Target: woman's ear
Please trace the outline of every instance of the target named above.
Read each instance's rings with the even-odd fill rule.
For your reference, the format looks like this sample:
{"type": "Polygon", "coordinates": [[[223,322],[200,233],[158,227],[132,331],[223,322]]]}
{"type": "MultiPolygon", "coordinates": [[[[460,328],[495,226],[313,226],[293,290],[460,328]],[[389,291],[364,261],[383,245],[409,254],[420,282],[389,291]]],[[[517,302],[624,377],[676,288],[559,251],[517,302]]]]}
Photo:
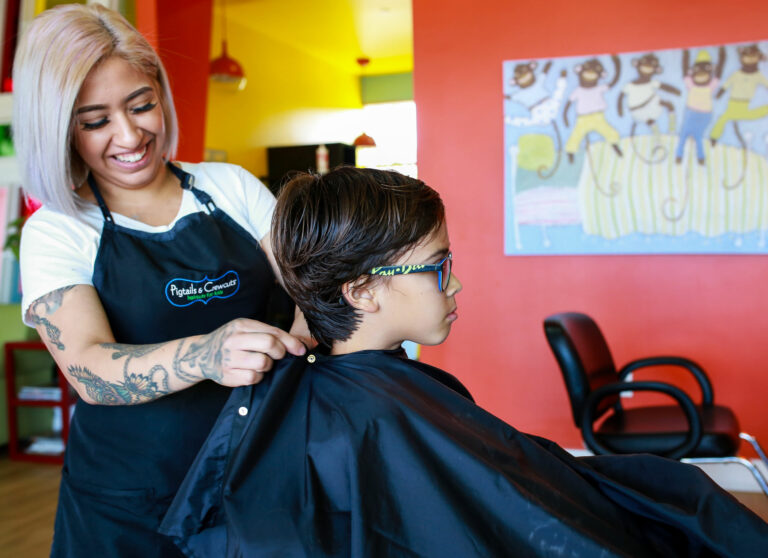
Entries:
{"type": "Polygon", "coordinates": [[[362,277],[346,283],[342,287],[342,296],[347,304],[360,311],[372,313],[378,311],[379,305],[376,296],[376,280],[371,281],[369,277],[362,277]]]}

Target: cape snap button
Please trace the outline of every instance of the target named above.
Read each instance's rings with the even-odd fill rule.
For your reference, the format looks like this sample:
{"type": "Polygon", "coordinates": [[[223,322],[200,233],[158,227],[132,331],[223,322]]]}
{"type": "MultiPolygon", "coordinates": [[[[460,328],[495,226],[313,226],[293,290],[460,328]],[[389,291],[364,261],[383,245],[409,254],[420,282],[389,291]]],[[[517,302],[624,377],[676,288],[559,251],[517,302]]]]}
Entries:
{"type": "Polygon", "coordinates": [[[309,363],[313,363],[316,361],[316,357],[314,354],[310,354],[309,356],[308,354],[307,360],[309,363]]]}
{"type": "Polygon", "coordinates": [[[241,406],[238,410],[238,414],[241,416],[246,416],[248,413],[248,408],[244,406],[241,406]]]}

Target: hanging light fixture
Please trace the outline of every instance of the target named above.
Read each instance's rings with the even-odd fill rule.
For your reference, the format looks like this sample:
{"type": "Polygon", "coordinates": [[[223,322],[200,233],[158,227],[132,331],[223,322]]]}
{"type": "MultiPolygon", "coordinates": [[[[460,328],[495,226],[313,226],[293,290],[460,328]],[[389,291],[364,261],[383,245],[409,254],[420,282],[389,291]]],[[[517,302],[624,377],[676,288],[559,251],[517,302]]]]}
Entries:
{"type": "Polygon", "coordinates": [[[375,147],[376,144],[373,138],[369,136],[364,132],[354,139],[353,145],[357,147],[375,147]]]}
{"type": "Polygon", "coordinates": [[[222,10],[222,54],[215,59],[211,60],[209,70],[210,79],[217,82],[235,84],[238,90],[243,90],[246,85],[246,78],[241,65],[234,59],[228,56],[227,50],[226,17],[226,0],[221,0],[222,10]]]}
{"type": "MultiPolygon", "coordinates": [[[[353,141],[353,145],[357,147],[376,147],[376,144],[373,138],[369,136],[364,132],[363,132],[353,141]]],[[[363,76],[363,71],[366,66],[370,63],[370,59],[367,57],[360,57],[356,59],[357,64],[361,67],[361,80],[363,76]]]]}

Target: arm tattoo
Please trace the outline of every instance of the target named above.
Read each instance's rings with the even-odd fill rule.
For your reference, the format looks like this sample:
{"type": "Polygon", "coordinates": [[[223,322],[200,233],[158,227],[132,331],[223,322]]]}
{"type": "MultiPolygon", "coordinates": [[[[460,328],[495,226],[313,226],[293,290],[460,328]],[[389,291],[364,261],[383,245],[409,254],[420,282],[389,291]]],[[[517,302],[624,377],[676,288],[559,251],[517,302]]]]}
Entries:
{"type": "Polygon", "coordinates": [[[129,397],[118,385],[107,382],[101,378],[93,374],[88,368],[72,365],[67,370],[70,375],[84,385],[88,395],[94,402],[107,405],[117,405],[129,403],[129,397]]]}
{"type": "MultiPolygon", "coordinates": [[[[85,386],[86,393],[94,403],[106,405],[116,405],[135,404],[153,400],[170,392],[168,381],[169,374],[165,367],[160,364],[153,364],[147,374],[129,372],[128,367],[132,358],[144,356],[167,344],[130,345],[114,343],[104,343],[99,346],[115,351],[111,354],[113,361],[127,356],[123,369],[123,381],[110,382],[96,375],[85,366],[71,365],[67,370],[72,377],[85,386]]],[[[30,319],[36,326],[44,325],[50,343],[60,350],[66,350],[60,339],[61,330],[47,319],[61,307],[64,294],[76,286],[72,285],[51,292],[32,303],[29,312],[30,319]]]]}
{"type": "Polygon", "coordinates": [[[53,291],[39,298],[31,304],[29,311],[29,317],[36,327],[40,325],[45,327],[46,333],[51,344],[61,351],[65,350],[65,346],[60,339],[61,332],[59,328],[50,322],[45,316],[50,316],[60,308],[65,293],[75,287],[75,285],[71,285],[53,291]]]}
{"type": "Polygon", "coordinates": [[[157,364],[153,365],[147,374],[129,372],[128,368],[131,360],[135,357],[140,357],[150,353],[166,344],[162,343],[145,345],[130,345],[114,343],[103,343],[99,345],[105,349],[113,349],[112,359],[116,360],[123,357],[127,357],[123,367],[123,381],[117,382],[109,382],[91,372],[86,366],[70,366],[67,371],[84,386],[89,397],[97,404],[114,405],[135,404],[153,400],[170,392],[168,381],[168,373],[164,366],[157,364]]]}
{"type": "Polygon", "coordinates": [[[129,360],[134,357],[142,357],[158,349],[167,344],[168,343],[162,343],[142,345],[131,345],[116,343],[103,343],[99,345],[106,349],[113,349],[112,358],[114,360],[127,356],[129,360]]]}
{"type": "Polygon", "coordinates": [[[122,382],[109,382],[91,372],[88,368],[74,365],[68,367],[67,371],[71,376],[84,385],[88,395],[95,403],[105,405],[121,405],[142,403],[156,399],[160,396],[169,393],[168,384],[168,374],[164,367],[157,365],[151,368],[148,374],[140,374],[124,372],[124,378],[122,382]]]}
{"type": "Polygon", "coordinates": [[[35,313],[30,315],[35,326],[43,325],[45,328],[47,336],[51,344],[55,346],[58,350],[63,351],[65,350],[65,346],[60,340],[60,329],[54,325],[46,318],[38,316],[35,313]]]}
{"type": "Polygon", "coordinates": [[[184,342],[179,343],[173,362],[173,367],[177,377],[184,381],[195,382],[202,378],[207,378],[218,382],[223,377],[222,371],[229,359],[229,351],[223,348],[223,342],[229,335],[232,325],[226,324],[213,332],[203,337],[200,341],[190,343],[186,348],[184,342]],[[185,351],[181,352],[184,347],[185,351]]]}

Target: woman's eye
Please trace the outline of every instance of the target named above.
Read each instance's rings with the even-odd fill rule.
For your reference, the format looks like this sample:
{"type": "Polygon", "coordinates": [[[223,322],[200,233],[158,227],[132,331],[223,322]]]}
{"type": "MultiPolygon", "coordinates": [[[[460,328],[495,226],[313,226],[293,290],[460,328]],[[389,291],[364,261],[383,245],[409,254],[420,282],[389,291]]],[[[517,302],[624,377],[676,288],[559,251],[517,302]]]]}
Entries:
{"type": "Polygon", "coordinates": [[[97,121],[91,122],[82,122],[82,126],[84,130],[94,130],[102,127],[109,122],[106,117],[97,121]]]}
{"type": "Polygon", "coordinates": [[[151,102],[137,107],[132,108],[132,112],[135,114],[146,112],[150,111],[151,110],[156,107],[157,103],[151,102]]]}

